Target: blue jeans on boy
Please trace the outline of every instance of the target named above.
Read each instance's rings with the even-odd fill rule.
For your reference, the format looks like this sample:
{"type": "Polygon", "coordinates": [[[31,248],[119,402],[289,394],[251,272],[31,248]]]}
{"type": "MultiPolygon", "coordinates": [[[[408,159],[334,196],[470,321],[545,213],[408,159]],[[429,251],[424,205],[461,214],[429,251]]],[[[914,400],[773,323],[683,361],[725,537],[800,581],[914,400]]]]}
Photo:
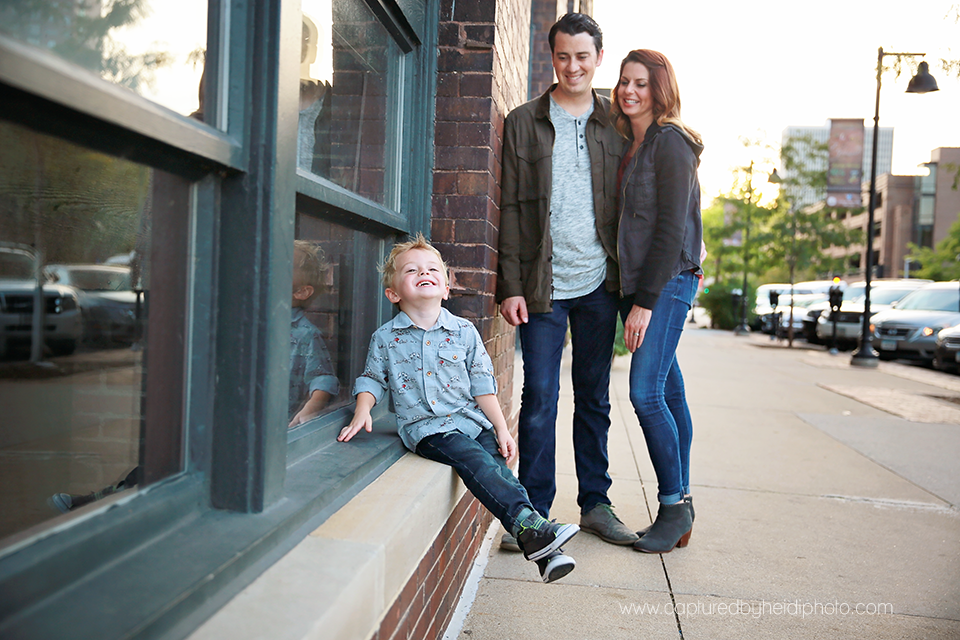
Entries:
{"type": "MultiPolygon", "coordinates": [[[[661,504],[672,504],[680,501],[689,490],[689,460],[692,437],[692,423],[685,395],[683,379],[676,357],[676,351],[684,325],[699,286],[699,278],[691,271],[684,271],[667,283],[656,303],[642,343],[632,356],[630,372],[630,398],[638,418],[658,481],[658,499],[661,504]]],[[[625,321],[631,307],[625,304],[620,311],[625,321]]]]}
{"type": "Polygon", "coordinates": [[[573,436],[575,464],[579,485],[577,502],[584,514],[599,503],[611,504],[606,494],[612,482],[608,473],[607,441],[610,424],[609,385],[615,335],[618,299],[601,284],[594,292],[578,298],[554,301],[552,313],[530,314],[528,322],[519,326],[522,347],[524,380],[519,418],[519,479],[529,494],[535,509],[547,518],[556,493],[556,422],[558,410],[561,358],[569,319],[572,347],[572,376],[574,396],[573,436]]]}
{"type": "Polygon", "coordinates": [[[506,530],[512,532],[515,527],[517,517],[524,507],[532,508],[526,491],[507,466],[504,457],[499,453],[496,439],[492,429],[482,429],[476,440],[458,431],[453,431],[426,436],[417,443],[416,452],[425,458],[453,467],[469,490],[503,525],[506,530]]]}

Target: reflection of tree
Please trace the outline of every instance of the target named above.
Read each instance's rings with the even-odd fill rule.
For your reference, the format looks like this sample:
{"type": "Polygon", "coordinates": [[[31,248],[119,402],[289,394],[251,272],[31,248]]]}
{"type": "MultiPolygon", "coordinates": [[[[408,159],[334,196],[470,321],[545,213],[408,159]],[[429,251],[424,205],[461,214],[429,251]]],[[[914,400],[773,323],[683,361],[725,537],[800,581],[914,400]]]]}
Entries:
{"type": "Polygon", "coordinates": [[[111,36],[111,30],[132,26],[148,16],[147,0],[20,0],[14,8],[0,9],[0,22],[4,25],[2,29],[28,42],[51,49],[62,57],[99,74],[106,79],[136,91],[141,86],[151,86],[155,79],[155,70],[172,62],[169,52],[153,51],[135,55],[128,53],[124,47],[111,36]]]}
{"type": "Polygon", "coordinates": [[[46,262],[100,262],[113,255],[128,252],[134,248],[149,177],[146,167],[91,151],[12,125],[0,125],[0,236],[5,240],[33,245],[44,252],[46,262]]]}

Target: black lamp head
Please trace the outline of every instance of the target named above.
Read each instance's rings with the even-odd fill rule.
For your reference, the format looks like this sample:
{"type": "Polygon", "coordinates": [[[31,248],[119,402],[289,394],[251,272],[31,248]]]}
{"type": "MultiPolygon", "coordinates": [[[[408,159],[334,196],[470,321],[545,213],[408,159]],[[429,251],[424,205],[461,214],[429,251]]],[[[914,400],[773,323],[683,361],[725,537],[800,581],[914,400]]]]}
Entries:
{"type": "Polygon", "coordinates": [[[925,93],[939,90],[935,78],[929,72],[928,62],[924,61],[920,61],[917,74],[910,80],[906,93],[925,93]]]}

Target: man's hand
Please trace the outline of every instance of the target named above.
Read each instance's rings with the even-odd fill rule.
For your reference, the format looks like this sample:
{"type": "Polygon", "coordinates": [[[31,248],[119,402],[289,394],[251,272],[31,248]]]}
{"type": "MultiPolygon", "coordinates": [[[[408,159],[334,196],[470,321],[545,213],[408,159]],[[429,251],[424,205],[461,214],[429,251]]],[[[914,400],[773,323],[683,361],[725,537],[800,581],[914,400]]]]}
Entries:
{"type": "Polygon", "coordinates": [[[501,314],[508,323],[513,326],[517,326],[523,323],[527,323],[529,319],[524,296],[513,296],[503,300],[501,304],[501,314]]]}

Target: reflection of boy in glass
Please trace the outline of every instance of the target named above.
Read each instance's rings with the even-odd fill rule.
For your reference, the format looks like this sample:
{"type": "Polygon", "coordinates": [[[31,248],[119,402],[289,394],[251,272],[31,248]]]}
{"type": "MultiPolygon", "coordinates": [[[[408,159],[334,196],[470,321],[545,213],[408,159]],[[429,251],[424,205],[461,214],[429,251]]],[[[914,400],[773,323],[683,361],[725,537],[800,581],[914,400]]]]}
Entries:
{"type": "Polygon", "coordinates": [[[339,391],[339,385],[320,331],[306,317],[303,310],[322,289],[323,278],[326,268],[320,247],[307,241],[297,240],[294,244],[294,259],[290,348],[289,428],[294,427],[317,416],[339,391]]]}
{"type": "Polygon", "coordinates": [[[297,166],[326,177],[330,175],[330,155],[331,87],[329,83],[317,80],[311,77],[310,67],[316,60],[318,51],[319,33],[317,26],[311,19],[304,15],[302,19],[302,35],[298,140],[298,161],[297,166]]]}

